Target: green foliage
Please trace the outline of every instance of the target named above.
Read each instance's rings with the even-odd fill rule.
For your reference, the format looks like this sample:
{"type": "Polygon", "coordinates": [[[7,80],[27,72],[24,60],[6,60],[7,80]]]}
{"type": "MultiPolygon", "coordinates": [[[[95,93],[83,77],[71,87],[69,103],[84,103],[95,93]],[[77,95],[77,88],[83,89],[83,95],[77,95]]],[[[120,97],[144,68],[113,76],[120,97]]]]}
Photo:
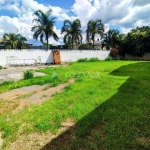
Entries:
{"type": "Polygon", "coordinates": [[[30,79],[34,78],[33,72],[32,72],[29,70],[28,70],[23,73],[25,81],[26,79],[30,79]]]}
{"type": "Polygon", "coordinates": [[[92,49],[91,44],[87,43],[88,44],[82,44],[77,48],[80,50],[91,50],[92,49]]]}
{"type": "Polygon", "coordinates": [[[141,57],[143,56],[145,52],[150,52],[150,27],[148,26],[145,26],[141,27],[137,27],[137,28],[130,31],[122,40],[120,44],[120,53],[123,57],[125,54],[125,53],[133,56],[137,56],[141,57]]]}
{"type": "Polygon", "coordinates": [[[99,60],[98,58],[93,58],[95,57],[91,58],[87,61],[90,62],[100,61],[99,60]]]}
{"type": "Polygon", "coordinates": [[[97,58],[88,58],[90,59],[84,58],[80,58],[82,59],[78,59],[77,62],[95,62],[100,60],[97,58]]]}
{"type": "Polygon", "coordinates": [[[111,56],[107,56],[105,59],[105,61],[111,61],[112,59],[112,57],[111,56]]]}
{"type": "Polygon", "coordinates": [[[13,81],[5,81],[1,83],[0,82],[0,86],[4,86],[13,84],[15,82],[13,81]]]}
{"type": "Polygon", "coordinates": [[[89,60],[86,58],[80,58],[82,59],[78,59],[77,62],[87,62],[89,60]]]}
{"type": "Polygon", "coordinates": [[[3,36],[3,41],[2,41],[5,45],[6,49],[19,49],[26,48],[24,49],[28,48],[28,45],[25,43],[24,42],[28,40],[20,34],[10,33],[5,33],[3,36]]]}
{"type": "Polygon", "coordinates": [[[111,51],[112,57],[117,57],[113,55],[119,54],[123,59],[125,56],[125,54],[129,54],[129,55],[141,57],[143,56],[145,52],[150,52],[150,27],[148,26],[145,26],[141,27],[137,27],[136,29],[132,29],[128,34],[124,35],[125,34],[120,34],[118,30],[110,30],[105,34],[104,35],[102,42],[102,49],[105,45],[106,49],[112,48],[116,48],[117,47],[118,52],[115,50],[114,49],[111,51]]]}
{"type": "Polygon", "coordinates": [[[0,70],[1,69],[4,67],[0,66],[0,70]]]}
{"type": "Polygon", "coordinates": [[[49,46],[48,39],[51,35],[57,42],[58,40],[59,39],[57,35],[54,31],[54,27],[53,29],[55,22],[55,20],[56,18],[52,16],[52,11],[50,8],[45,14],[42,10],[38,10],[34,12],[34,14],[37,18],[32,21],[36,23],[36,25],[32,27],[31,31],[33,31],[34,32],[33,37],[33,38],[37,40],[39,36],[40,38],[41,43],[44,43],[43,38],[45,38],[47,45],[47,50],[48,48],[48,44],[49,46]]]}
{"type": "Polygon", "coordinates": [[[86,36],[87,41],[89,42],[89,39],[92,39],[93,43],[93,50],[94,48],[95,35],[98,34],[102,37],[104,32],[104,23],[103,25],[102,20],[90,20],[87,25],[86,36]]]}
{"type": "MultiPolygon", "coordinates": [[[[47,46],[47,43],[45,42],[44,41],[43,46],[47,46]]],[[[54,46],[52,44],[48,44],[49,47],[54,46]]]]}
{"type": "Polygon", "coordinates": [[[111,29],[105,34],[104,35],[102,42],[102,48],[105,46],[107,50],[116,46],[117,45],[118,45],[120,38],[120,34],[118,30],[111,30],[111,29]]]}
{"type": "Polygon", "coordinates": [[[66,20],[65,19],[64,24],[61,30],[61,34],[64,33],[65,33],[64,38],[64,42],[68,47],[69,48],[73,49],[73,48],[78,46],[78,45],[82,43],[82,34],[81,27],[81,23],[79,19],[77,19],[71,22],[70,20],[66,20]]]}
{"type": "Polygon", "coordinates": [[[1,129],[3,130],[4,134],[3,133],[2,138],[6,138],[8,136],[12,133],[11,125],[6,122],[7,121],[2,121],[1,124],[1,129]]]}

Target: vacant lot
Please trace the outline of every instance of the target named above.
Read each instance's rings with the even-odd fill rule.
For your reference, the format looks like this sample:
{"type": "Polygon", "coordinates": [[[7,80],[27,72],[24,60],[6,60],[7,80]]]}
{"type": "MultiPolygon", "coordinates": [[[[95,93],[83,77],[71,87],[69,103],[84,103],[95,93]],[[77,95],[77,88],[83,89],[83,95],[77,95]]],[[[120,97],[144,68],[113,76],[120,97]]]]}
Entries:
{"type": "MultiPolygon", "coordinates": [[[[0,133],[1,137],[0,142],[2,149],[17,150],[23,149],[24,150],[28,149],[53,150],[105,150],[109,149],[116,150],[146,150],[150,149],[150,68],[149,62],[111,61],[100,61],[94,62],[71,63],[67,65],[56,68],[50,68],[37,70],[47,75],[27,80],[22,80],[15,82],[5,82],[0,84],[0,92],[5,96],[5,92],[9,92],[13,89],[23,88],[25,85],[29,88],[34,85],[38,85],[43,86],[42,89],[43,92],[52,88],[56,88],[60,85],[65,85],[63,91],[48,96],[44,95],[42,96],[47,100],[41,103],[26,105],[19,110],[21,111],[14,111],[22,99],[30,99],[37,91],[27,93],[10,98],[2,98],[0,101],[0,133]],[[70,83],[69,83],[70,79],[74,80],[70,83]]],[[[36,102],[36,96],[34,100],[36,102]]]]}

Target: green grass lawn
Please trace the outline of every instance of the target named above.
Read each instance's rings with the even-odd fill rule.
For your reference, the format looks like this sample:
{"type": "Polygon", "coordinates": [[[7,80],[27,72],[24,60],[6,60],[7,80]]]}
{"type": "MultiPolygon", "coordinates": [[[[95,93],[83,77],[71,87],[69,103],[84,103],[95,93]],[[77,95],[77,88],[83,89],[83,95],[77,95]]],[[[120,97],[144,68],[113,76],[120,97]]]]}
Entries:
{"type": "Polygon", "coordinates": [[[55,133],[61,127],[61,123],[69,118],[74,119],[75,125],[55,139],[46,145],[40,150],[108,150],[150,150],[150,72],[150,66],[149,62],[121,61],[99,61],[97,62],[72,63],[65,66],[61,66],[57,68],[49,68],[38,70],[41,72],[47,73],[47,76],[27,80],[23,80],[10,84],[11,83],[0,85],[0,92],[27,85],[50,83],[54,85],[68,81],[68,79],[74,76],[76,80],[75,83],[66,87],[63,93],[55,94],[52,99],[45,102],[40,105],[36,105],[28,107],[21,111],[15,114],[7,113],[0,116],[0,128],[3,133],[3,137],[5,142],[3,148],[10,142],[15,141],[21,134],[29,134],[35,132],[44,132],[49,130],[55,133]],[[85,74],[94,73],[99,73],[101,77],[95,77],[83,76],[84,72],[85,74]],[[57,77],[51,79],[53,72],[57,73],[57,77]],[[69,77],[65,76],[71,73],[69,77]]]}

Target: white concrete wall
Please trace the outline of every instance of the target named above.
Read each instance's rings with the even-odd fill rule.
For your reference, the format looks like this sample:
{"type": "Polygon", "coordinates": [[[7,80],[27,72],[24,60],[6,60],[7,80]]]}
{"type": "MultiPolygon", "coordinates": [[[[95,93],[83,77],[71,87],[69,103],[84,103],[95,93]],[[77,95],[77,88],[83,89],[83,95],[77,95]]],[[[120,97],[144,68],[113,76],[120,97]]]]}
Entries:
{"type": "Polygon", "coordinates": [[[91,57],[97,58],[101,60],[103,60],[109,55],[110,51],[96,50],[63,50],[60,52],[61,58],[61,62],[74,62],[81,58],[93,58],[91,57]]]}
{"type": "MultiPolygon", "coordinates": [[[[39,49],[35,50],[29,49],[31,50],[27,50],[23,49],[25,50],[0,50],[0,66],[4,66],[12,64],[13,65],[23,65],[24,63],[29,65],[42,62],[42,64],[49,63],[53,63],[53,55],[52,50],[45,50],[39,49]]],[[[104,50],[61,50],[60,53],[61,62],[74,62],[81,58],[93,58],[91,57],[97,58],[101,60],[103,60],[108,56],[110,51],[104,50]]],[[[125,59],[130,60],[150,60],[150,53],[144,53],[146,54],[142,57],[135,57],[128,55],[125,56],[125,59]]]]}
{"type": "Polygon", "coordinates": [[[44,63],[53,63],[53,55],[51,50],[45,51],[47,50],[33,50],[29,49],[31,50],[0,50],[0,65],[2,66],[13,64],[15,65],[20,64],[33,64],[35,63],[35,59],[39,64],[39,62],[44,63]]]}
{"type": "MultiPolygon", "coordinates": [[[[53,55],[52,50],[47,50],[49,51],[38,49],[39,50],[35,50],[29,49],[31,50],[0,50],[0,65],[2,66],[11,65],[23,65],[24,63],[29,65],[35,63],[35,59],[39,63],[41,58],[41,63],[45,64],[46,63],[53,63],[53,55]]],[[[81,58],[91,58],[93,57],[101,59],[99,60],[103,60],[109,55],[109,51],[97,50],[61,50],[60,54],[61,62],[72,62],[76,61],[81,58]]]]}

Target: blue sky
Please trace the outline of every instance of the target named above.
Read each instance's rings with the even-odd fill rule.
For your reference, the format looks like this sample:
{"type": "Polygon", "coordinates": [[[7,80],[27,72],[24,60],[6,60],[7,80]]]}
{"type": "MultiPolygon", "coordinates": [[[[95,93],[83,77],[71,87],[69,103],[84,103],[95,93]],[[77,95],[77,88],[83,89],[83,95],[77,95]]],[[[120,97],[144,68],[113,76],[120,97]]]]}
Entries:
{"type": "Polygon", "coordinates": [[[17,33],[17,30],[21,34],[27,38],[29,43],[33,43],[34,45],[38,45],[42,44],[38,41],[33,40],[33,32],[30,31],[33,25],[32,21],[34,17],[33,12],[38,9],[45,11],[47,11],[50,7],[53,11],[53,16],[57,17],[56,22],[54,29],[58,35],[60,39],[57,43],[52,37],[49,40],[50,43],[54,45],[61,44],[63,43],[63,36],[60,34],[62,25],[64,20],[68,19],[72,21],[77,18],[81,20],[83,35],[83,42],[85,42],[85,33],[87,22],[94,19],[101,19],[105,26],[105,33],[110,29],[117,29],[123,33],[129,32],[132,28],[136,28],[138,26],[150,25],[150,0],[0,0],[0,39],[4,35],[2,34],[12,32],[17,33]]]}

